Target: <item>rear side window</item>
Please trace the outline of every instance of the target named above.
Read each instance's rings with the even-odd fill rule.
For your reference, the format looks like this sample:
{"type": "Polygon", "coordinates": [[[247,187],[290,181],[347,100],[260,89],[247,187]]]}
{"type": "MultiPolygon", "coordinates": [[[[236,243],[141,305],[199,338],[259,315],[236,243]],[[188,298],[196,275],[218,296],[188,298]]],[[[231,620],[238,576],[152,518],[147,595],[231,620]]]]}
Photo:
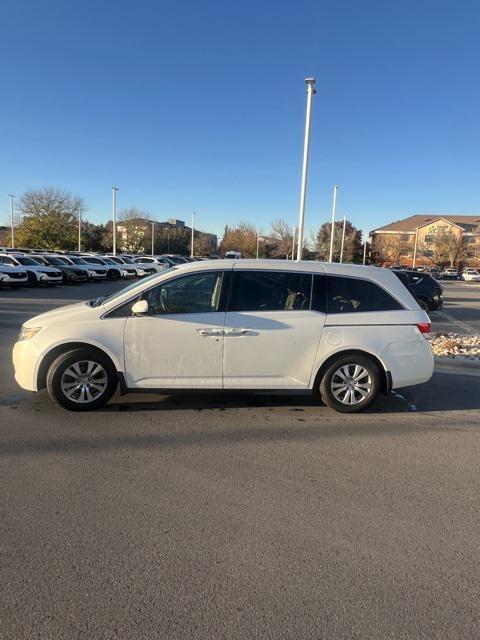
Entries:
{"type": "Polygon", "coordinates": [[[290,272],[246,271],[240,271],[233,274],[233,281],[231,293],[228,305],[228,311],[278,311],[309,310],[312,285],[312,275],[290,272]]]}
{"type": "Polygon", "coordinates": [[[327,313],[346,313],[367,312],[400,310],[404,307],[386,291],[371,281],[353,278],[334,276],[327,276],[327,313]]]}

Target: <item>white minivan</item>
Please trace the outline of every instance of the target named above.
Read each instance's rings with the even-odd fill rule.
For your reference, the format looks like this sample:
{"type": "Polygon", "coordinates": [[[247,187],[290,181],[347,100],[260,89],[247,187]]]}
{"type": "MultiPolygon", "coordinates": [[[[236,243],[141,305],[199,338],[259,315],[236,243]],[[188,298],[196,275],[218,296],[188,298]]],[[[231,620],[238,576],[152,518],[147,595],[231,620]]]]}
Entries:
{"type": "Polygon", "coordinates": [[[251,392],[319,393],[327,405],[341,412],[355,412],[366,408],[380,393],[428,381],[433,373],[433,356],[426,335],[430,330],[430,320],[403,283],[388,269],[343,264],[244,259],[203,261],[178,265],[135,283],[105,298],[98,298],[53,310],[29,320],[23,326],[13,352],[16,382],[26,390],[38,391],[46,386],[52,399],[68,410],[90,410],[106,404],[118,386],[122,394],[135,391],[175,392],[190,390],[243,390],[251,392]]]}

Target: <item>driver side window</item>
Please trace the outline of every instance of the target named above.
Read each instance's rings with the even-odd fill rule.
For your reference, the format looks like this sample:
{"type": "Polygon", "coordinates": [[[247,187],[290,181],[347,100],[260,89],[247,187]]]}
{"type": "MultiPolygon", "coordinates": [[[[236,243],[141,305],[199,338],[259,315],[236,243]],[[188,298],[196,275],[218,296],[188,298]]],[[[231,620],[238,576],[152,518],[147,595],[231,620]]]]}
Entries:
{"type": "Polygon", "coordinates": [[[208,272],[181,277],[162,283],[146,292],[141,298],[148,301],[150,315],[200,313],[213,312],[218,311],[222,281],[222,272],[208,272]]]}

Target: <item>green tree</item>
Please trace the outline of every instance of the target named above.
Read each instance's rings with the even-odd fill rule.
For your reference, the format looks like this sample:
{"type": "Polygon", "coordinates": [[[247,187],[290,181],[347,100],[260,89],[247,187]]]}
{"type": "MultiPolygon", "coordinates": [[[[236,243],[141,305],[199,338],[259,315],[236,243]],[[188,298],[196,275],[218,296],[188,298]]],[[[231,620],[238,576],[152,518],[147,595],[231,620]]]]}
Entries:
{"type": "Polygon", "coordinates": [[[17,206],[20,216],[16,231],[16,245],[42,249],[73,249],[77,246],[78,230],[78,213],[84,211],[84,203],[83,199],[53,188],[44,188],[46,189],[28,191],[21,196],[17,206]]]}
{"type": "MultiPolygon", "coordinates": [[[[343,262],[352,263],[360,263],[362,260],[362,252],[361,231],[354,227],[351,222],[347,220],[346,225],[345,238],[343,256],[343,262]]],[[[318,253],[321,260],[328,260],[330,251],[331,222],[326,222],[320,228],[315,236],[315,248],[318,253]]],[[[333,260],[338,262],[340,258],[343,227],[343,221],[339,222],[335,222],[333,252],[333,260]]]]}
{"type": "Polygon", "coordinates": [[[82,239],[81,246],[83,251],[110,251],[112,243],[111,240],[111,230],[109,235],[106,225],[102,224],[95,224],[88,221],[82,221],[82,239]]]}

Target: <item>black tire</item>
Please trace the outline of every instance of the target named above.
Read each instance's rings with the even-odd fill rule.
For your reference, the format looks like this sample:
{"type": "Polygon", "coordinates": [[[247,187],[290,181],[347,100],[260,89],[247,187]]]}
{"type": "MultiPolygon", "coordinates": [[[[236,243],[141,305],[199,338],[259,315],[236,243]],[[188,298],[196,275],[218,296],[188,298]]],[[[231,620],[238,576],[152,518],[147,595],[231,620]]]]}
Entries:
{"type": "MultiPolygon", "coordinates": [[[[381,385],[381,376],[378,367],[374,361],[367,356],[354,354],[352,355],[340,356],[330,364],[320,383],[320,393],[323,401],[326,405],[335,410],[342,413],[355,413],[361,411],[370,405],[377,398],[381,385]],[[348,381],[345,385],[345,396],[350,399],[352,395],[349,391],[349,385],[354,383],[354,381],[350,382],[350,378],[352,378],[357,365],[363,369],[367,375],[358,377],[357,385],[364,385],[360,388],[357,386],[351,388],[355,403],[349,404],[337,399],[331,385],[340,385],[344,380],[338,376],[338,371],[343,367],[347,367],[341,373],[349,372],[348,381]],[[362,394],[367,393],[366,397],[362,400],[362,394]]],[[[341,387],[337,387],[336,393],[339,394],[343,393],[341,387]]]]}
{"type": "Polygon", "coordinates": [[[40,284],[39,283],[35,274],[29,271],[27,272],[28,282],[28,286],[32,287],[36,287],[40,284]]]}
{"type": "Polygon", "coordinates": [[[120,273],[119,271],[114,269],[111,269],[107,271],[107,279],[111,281],[115,281],[120,279],[120,273]]]}
{"type": "Polygon", "coordinates": [[[430,312],[430,306],[427,301],[424,300],[419,298],[418,303],[422,309],[423,310],[428,313],[430,312]]]}
{"type": "Polygon", "coordinates": [[[46,380],[46,384],[49,395],[54,402],[64,408],[71,411],[86,411],[96,409],[106,404],[111,398],[115,392],[118,380],[117,373],[110,359],[105,355],[95,349],[85,347],[67,351],[56,358],[49,367],[46,380]],[[64,385],[76,385],[76,380],[66,372],[73,366],[80,367],[82,375],[86,376],[86,362],[92,362],[101,367],[103,371],[98,374],[103,377],[103,372],[105,373],[106,383],[103,391],[98,395],[94,395],[92,401],[86,400],[86,392],[78,387],[88,387],[93,395],[99,391],[90,385],[101,379],[94,376],[90,378],[91,382],[79,383],[71,399],[65,395],[62,385],[62,378],[64,385]]]}

